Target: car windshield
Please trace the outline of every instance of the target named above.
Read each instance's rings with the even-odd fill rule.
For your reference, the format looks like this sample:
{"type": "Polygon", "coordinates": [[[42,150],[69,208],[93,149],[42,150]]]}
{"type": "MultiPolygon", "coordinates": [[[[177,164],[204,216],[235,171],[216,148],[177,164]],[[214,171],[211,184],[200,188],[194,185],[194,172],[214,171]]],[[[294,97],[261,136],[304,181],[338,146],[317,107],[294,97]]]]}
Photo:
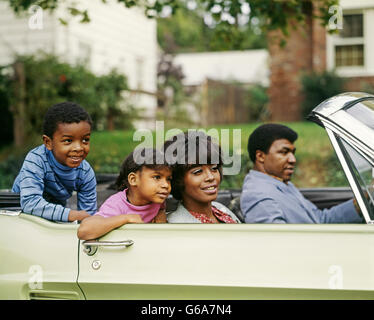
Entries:
{"type": "Polygon", "coordinates": [[[355,178],[358,184],[366,206],[368,209],[371,221],[374,219],[374,169],[371,163],[368,161],[350,145],[342,139],[341,139],[347,155],[347,159],[352,171],[355,178]]]}
{"type": "Polygon", "coordinates": [[[357,119],[368,127],[372,129],[374,129],[374,99],[370,99],[368,100],[362,101],[348,108],[346,111],[348,113],[357,119]]]}

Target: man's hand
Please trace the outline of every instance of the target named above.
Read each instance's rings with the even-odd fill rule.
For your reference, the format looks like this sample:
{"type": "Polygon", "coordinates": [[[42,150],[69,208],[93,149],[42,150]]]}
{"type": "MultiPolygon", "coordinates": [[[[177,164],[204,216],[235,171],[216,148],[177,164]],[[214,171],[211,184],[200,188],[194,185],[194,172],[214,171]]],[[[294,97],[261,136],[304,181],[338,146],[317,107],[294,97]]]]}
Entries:
{"type": "Polygon", "coordinates": [[[86,218],[92,216],[85,211],[83,210],[77,211],[79,210],[70,210],[69,216],[68,217],[68,221],[71,222],[76,220],[81,221],[86,218]]]}

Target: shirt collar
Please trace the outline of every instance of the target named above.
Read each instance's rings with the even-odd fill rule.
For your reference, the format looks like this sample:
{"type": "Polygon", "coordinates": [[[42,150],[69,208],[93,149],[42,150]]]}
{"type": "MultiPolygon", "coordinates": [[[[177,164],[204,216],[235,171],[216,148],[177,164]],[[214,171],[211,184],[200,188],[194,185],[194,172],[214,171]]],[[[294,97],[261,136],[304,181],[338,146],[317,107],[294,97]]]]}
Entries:
{"type": "MultiPolygon", "coordinates": [[[[49,163],[54,167],[59,169],[64,172],[72,171],[76,168],[71,168],[67,166],[63,165],[58,162],[54,156],[52,151],[49,150],[44,146],[47,158],[49,163]]],[[[83,163],[79,164],[82,165],[82,164],[83,163]]]]}
{"type": "Polygon", "coordinates": [[[275,178],[269,175],[259,171],[251,169],[248,176],[265,181],[266,183],[270,183],[281,189],[289,189],[289,187],[293,187],[293,185],[291,181],[290,182],[289,180],[287,184],[282,181],[275,178]]]}

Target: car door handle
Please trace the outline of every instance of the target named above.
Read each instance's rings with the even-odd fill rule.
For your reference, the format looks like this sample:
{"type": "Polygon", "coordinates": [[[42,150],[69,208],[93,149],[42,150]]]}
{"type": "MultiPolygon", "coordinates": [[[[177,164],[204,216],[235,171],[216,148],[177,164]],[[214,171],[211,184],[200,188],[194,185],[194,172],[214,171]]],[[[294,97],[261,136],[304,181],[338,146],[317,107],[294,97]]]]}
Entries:
{"type": "Polygon", "coordinates": [[[86,254],[90,256],[94,255],[96,253],[97,249],[99,246],[108,247],[128,247],[134,244],[134,240],[114,241],[107,241],[89,240],[85,240],[87,241],[83,241],[82,246],[83,244],[84,249],[83,249],[86,254]]]}

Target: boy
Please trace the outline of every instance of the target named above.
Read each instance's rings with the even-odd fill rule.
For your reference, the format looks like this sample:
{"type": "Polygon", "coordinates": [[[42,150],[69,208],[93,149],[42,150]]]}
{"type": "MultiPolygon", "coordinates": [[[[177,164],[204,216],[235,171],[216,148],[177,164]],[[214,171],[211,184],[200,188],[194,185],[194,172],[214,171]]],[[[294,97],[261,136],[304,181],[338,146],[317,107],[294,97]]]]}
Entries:
{"type": "Polygon", "coordinates": [[[85,159],[90,149],[90,137],[92,121],[87,112],[80,106],[72,102],[63,102],[50,107],[45,116],[43,126],[43,144],[35,148],[28,153],[21,169],[13,185],[12,192],[20,193],[21,205],[23,212],[42,217],[54,221],[80,221],[96,212],[97,207],[96,198],[96,179],[92,168],[85,159]],[[65,207],[67,199],[71,197],[73,191],[77,191],[78,210],[73,210],[65,207]]]}

